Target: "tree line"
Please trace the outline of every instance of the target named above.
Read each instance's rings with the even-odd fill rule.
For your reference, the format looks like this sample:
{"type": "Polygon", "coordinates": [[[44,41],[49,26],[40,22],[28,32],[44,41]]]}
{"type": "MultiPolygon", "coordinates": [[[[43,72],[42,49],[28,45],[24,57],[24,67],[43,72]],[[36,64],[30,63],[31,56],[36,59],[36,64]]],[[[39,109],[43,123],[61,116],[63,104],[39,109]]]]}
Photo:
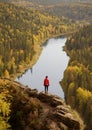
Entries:
{"type": "Polygon", "coordinates": [[[80,113],[85,122],[86,126],[85,130],[90,130],[91,127],[92,129],[92,25],[89,25],[80,30],[75,34],[68,38],[67,42],[66,43],[65,49],[70,58],[69,64],[64,74],[64,77],[62,81],[61,82],[63,89],[65,93],[65,99],[68,104],[69,104],[80,113]]]}
{"type": "Polygon", "coordinates": [[[87,3],[76,3],[72,2],[70,3],[64,2],[66,3],[57,4],[59,5],[47,6],[43,9],[50,14],[53,15],[61,17],[63,16],[68,18],[74,21],[78,21],[76,22],[80,21],[83,21],[85,24],[85,22],[89,22],[92,21],[92,3],[90,3],[90,4],[86,2],[87,3]]]}

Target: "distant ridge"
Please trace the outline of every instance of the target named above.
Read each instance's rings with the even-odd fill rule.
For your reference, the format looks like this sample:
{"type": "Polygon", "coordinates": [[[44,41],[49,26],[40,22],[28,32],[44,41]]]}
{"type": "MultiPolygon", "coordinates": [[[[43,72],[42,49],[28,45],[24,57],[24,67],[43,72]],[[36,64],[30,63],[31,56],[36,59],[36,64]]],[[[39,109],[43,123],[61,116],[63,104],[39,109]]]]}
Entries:
{"type": "Polygon", "coordinates": [[[22,1],[35,2],[35,3],[44,5],[45,3],[46,5],[53,4],[57,4],[63,2],[81,2],[92,3],[92,0],[0,0],[0,2],[14,2],[12,1],[17,2],[21,1],[22,3],[22,1]]]}

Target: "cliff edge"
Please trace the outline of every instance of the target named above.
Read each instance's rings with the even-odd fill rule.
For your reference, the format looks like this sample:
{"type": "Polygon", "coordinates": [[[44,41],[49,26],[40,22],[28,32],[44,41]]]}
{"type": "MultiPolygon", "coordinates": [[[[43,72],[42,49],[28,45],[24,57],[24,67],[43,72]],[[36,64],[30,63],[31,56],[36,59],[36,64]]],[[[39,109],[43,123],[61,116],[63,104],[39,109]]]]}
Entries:
{"type": "MultiPolygon", "coordinates": [[[[78,118],[77,117],[70,108],[70,107],[66,105],[64,101],[59,97],[55,95],[47,94],[43,93],[45,92],[37,93],[39,92],[35,89],[32,89],[27,86],[23,86],[23,85],[17,82],[9,80],[10,79],[0,79],[0,91],[3,92],[7,90],[9,97],[11,97],[10,99],[8,98],[10,103],[11,103],[10,107],[10,111],[11,111],[9,115],[10,117],[8,121],[8,122],[10,125],[12,130],[82,130],[83,128],[83,122],[78,118]]],[[[8,103],[8,100],[7,101],[8,103]]]]}

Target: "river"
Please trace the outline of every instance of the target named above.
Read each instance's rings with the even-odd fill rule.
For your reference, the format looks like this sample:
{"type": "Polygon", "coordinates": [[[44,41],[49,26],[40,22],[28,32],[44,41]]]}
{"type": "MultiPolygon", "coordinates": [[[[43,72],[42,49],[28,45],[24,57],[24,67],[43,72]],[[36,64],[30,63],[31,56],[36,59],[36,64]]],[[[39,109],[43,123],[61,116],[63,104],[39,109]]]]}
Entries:
{"type": "Polygon", "coordinates": [[[44,91],[43,81],[46,75],[47,75],[50,81],[49,92],[49,93],[60,96],[61,97],[64,99],[64,93],[60,84],[59,85],[59,81],[61,81],[63,77],[64,73],[65,70],[68,64],[69,58],[66,54],[67,53],[63,51],[63,47],[65,44],[67,39],[65,38],[52,38],[50,39],[44,44],[42,52],[36,64],[30,69],[24,73],[21,77],[16,79],[16,81],[17,81],[25,85],[28,85],[30,88],[35,89],[35,87],[38,91],[39,92],[44,91]]]}

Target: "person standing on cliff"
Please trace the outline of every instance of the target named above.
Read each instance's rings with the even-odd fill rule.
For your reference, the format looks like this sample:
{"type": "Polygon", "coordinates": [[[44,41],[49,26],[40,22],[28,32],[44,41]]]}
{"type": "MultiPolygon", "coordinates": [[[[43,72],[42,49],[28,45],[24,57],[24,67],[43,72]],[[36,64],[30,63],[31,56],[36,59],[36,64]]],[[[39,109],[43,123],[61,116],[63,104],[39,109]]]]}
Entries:
{"type": "Polygon", "coordinates": [[[49,81],[48,76],[46,76],[44,80],[45,93],[48,93],[49,81]]]}

